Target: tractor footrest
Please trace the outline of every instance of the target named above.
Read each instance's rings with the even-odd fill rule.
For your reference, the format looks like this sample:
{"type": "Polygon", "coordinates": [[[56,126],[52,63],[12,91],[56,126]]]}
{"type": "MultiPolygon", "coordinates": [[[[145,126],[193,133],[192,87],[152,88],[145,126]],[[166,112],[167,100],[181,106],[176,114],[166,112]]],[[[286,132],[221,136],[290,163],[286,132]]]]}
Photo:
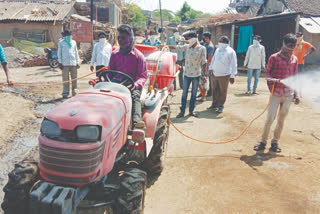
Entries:
{"type": "Polygon", "coordinates": [[[76,194],[76,189],[67,187],[57,186],[51,183],[43,182],[30,193],[30,213],[35,214],[74,214],[76,209],[73,203],[73,199],[76,194]]]}

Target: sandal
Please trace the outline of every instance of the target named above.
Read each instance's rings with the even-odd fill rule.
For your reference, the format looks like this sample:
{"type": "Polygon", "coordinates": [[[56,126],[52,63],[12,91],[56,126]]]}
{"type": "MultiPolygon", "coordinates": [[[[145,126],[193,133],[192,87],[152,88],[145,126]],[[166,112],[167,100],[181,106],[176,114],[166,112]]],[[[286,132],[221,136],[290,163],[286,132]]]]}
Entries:
{"type": "Polygon", "coordinates": [[[282,152],[281,151],[281,149],[278,145],[278,143],[271,143],[271,146],[269,150],[270,151],[278,153],[282,152]]]}
{"type": "Polygon", "coordinates": [[[266,144],[261,141],[260,143],[259,141],[259,143],[255,145],[253,149],[256,151],[261,151],[265,150],[265,148],[266,144]]]}

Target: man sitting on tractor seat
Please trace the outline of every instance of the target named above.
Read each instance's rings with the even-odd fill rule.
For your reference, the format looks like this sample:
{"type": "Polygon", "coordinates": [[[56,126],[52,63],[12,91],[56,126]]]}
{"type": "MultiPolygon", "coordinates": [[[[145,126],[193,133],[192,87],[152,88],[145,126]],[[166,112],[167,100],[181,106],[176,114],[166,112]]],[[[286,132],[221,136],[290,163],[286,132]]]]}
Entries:
{"type": "Polygon", "coordinates": [[[134,34],[132,28],[128,25],[120,25],[117,30],[118,32],[118,40],[120,48],[116,49],[111,55],[109,65],[109,70],[114,70],[119,71],[128,75],[135,81],[135,89],[132,93],[132,122],[134,128],[144,129],[145,125],[142,119],[142,112],[140,98],[143,87],[147,79],[146,61],[143,54],[138,50],[134,46],[134,34]]]}

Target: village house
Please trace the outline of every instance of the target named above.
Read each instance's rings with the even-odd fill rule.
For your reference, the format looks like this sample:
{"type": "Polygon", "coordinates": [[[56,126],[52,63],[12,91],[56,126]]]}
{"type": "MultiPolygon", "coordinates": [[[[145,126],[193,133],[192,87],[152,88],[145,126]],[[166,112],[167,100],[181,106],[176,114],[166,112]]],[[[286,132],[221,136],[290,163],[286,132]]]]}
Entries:
{"type": "Polygon", "coordinates": [[[58,2],[54,3],[46,2],[9,2],[5,1],[0,3],[0,43],[5,46],[9,45],[7,42],[14,38],[39,43],[54,42],[56,46],[66,23],[66,21],[71,15],[76,13],[74,6],[75,2],[58,2]]]}
{"type": "Polygon", "coordinates": [[[273,14],[278,14],[286,12],[297,12],[301,13],[299,24],[297,31],[301,31],[304,35],[304,40],[309,42],[317,48],[316,52],[311,55],[306,59],[306,63],[314,63],[319,62],[320,54],[320,7],[319,0],[265,0],[258,13],[261,16],[273,14]]]}

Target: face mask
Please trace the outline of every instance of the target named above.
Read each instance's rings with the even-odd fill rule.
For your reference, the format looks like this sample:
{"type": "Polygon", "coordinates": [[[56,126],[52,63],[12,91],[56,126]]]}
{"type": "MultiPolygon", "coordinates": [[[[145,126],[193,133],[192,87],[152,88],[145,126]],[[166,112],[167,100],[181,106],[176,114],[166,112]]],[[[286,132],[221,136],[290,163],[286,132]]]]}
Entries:
{"type": "Polygon", "coordinates": [[[104,44],[106,42],[106,38],[100,38],[99,41],[100,44],[104,44]]]}
{"type": "Polygon", "coordinates": [[[261,43],[259,41],[255,40],[253,40],[253,45],[257,46],[261,43]]]}
{"type": "Polygon", "coordinates": [[[179,32],[175,32],[174,35],[175,37],[179,36],[179,32]]]}
{"type": "Polygon", "coordinates": [[[197,38],[192,38],[188,40],[189,44],[188,43],[189,47],[191,47],[197,42],[197,38]]]}
{"type": "Polygon", "coordinates": [[[222,43],[219,42],[218,44],[218,48],[223,49],[227,48],[228,46],[228,44],[222,43]]]}
{"type": "Polygon", "coordinates": [[[64,37],[66,42],[67,42],[70,48],[72,45],[72,36],[70,35],[68,36],[66,36],[64,37]]]}
{"type": "Polygon", "coordinates": [[[290,48],[288,47],[284,44],[281,51],[282,55],[286,57],[286,58],[290,58],[293,54],[294,50],[294,48],[290,48]]]}

